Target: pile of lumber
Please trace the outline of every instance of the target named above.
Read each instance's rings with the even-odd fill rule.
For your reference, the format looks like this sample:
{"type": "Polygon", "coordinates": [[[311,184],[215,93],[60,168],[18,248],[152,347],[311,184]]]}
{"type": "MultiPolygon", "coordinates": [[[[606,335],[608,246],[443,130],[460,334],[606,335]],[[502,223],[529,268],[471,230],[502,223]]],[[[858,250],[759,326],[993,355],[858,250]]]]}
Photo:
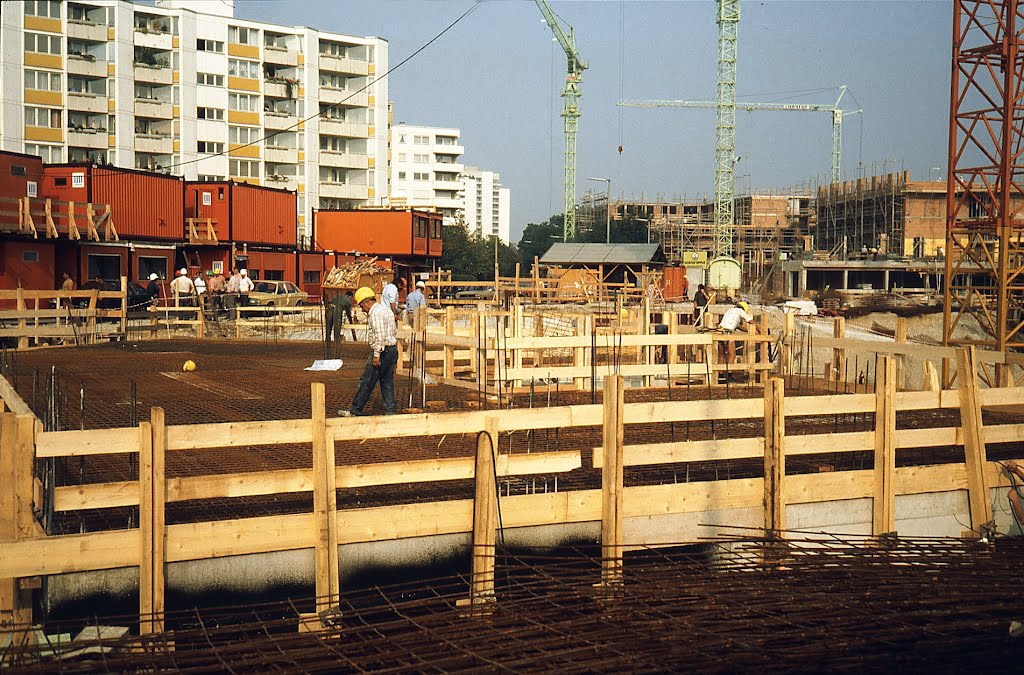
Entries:
{"type": "Polygon", "coordinates": [[[387,278],[392,274],[392,270],[377,265],[377,257],[352,263],[343,267],[332,267],[325,277],[322,285],[326,288],[354,289],[363,286],[369,286],[376,291],[382,290],[374,287],[376,281],[387,278]]]}

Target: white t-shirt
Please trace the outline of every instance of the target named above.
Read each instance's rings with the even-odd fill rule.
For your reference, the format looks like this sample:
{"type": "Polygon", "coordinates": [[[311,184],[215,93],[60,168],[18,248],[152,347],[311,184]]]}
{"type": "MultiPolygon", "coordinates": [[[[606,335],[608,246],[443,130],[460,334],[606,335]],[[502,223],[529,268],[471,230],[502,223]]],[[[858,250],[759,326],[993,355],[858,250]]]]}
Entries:
{"type": "Polygon", "coordinates": [[[735,306],[726,311],[719,325],[722,330],[731,331],[735,331],[740,324],[741,320],[749,322],[753,320],[753,317],[739,307],[735,306]]]}
{"type": "Polygon", "coordinates": [[[202,276],[198,276],[194,282],[194,286],[197,294],[204,294],[207,289],[206,282],[202,276]]]}
{"type": "Polygon", "coordinates": [[[247,276],[242,276],[239,285],[239,291],[242,293],[248,293],[252,291],[254,287],[253,281],[247,276]]]}
{"type": "Polygon", "coordinates": [[[393,282],[385,285],[381,294],[381,301],[390,309],[392,304],[393,305],[397,306],[399,292],[397,287],[393,282]]]}

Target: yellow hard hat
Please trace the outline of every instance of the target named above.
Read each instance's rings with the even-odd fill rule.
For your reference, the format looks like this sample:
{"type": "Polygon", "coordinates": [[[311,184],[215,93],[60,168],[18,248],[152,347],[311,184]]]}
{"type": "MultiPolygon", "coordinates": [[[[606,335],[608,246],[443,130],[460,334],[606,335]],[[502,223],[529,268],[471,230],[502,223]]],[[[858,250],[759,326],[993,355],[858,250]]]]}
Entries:
{"type": "Polygon", "coordinates": [[[375,298],[375,292],[371,288],[363,286],[357,289],[354,295],[354,300],[357,305],[362,303],[364,300],[368,299],[375,298]]]}
{"type": "Polygon", "coordinates": [[[629,312],[627,309],[623,308],[620,311],[620,319],[624,320],[629,318],[629,312]]]}
{"type": "Polygon", "coordinates": [[[742,301],[736,304],[744,311],[744,312],[749,313],[750,309],[748,303],[742,301]]]}
{"type": "Polygon", "coordinates": [[[196,366],[195,362],[191,360],[187,360],[183,365],[182,370],[186,372],[191,372],[195,370],[196,366]]]}

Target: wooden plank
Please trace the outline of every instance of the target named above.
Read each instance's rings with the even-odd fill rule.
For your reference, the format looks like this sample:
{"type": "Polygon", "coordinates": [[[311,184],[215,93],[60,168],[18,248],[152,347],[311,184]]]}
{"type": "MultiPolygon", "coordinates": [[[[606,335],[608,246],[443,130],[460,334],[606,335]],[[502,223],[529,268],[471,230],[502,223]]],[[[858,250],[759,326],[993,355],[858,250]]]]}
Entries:
{"type": "Polygon", "coordinates": [[[470,599],[471,604],[481,604],[492,602],[494,598],[494,582],[498,519],[497,511],[498,503],[496,476],[496,458],[499,442],[497,417],[487,416],[483,431],[477,438],[474,473],[474,488],[470,599]]]}
{"type": "MultiPolygon", "coordinates": [[[[763,437],[752,437],[750,438],[709,440],[701,441],[679,441],[675,442],[629,445],[624,447],[623,466],[635,466],[751,458],[761,456],[763,449],[763,437]]],[[[596,447],[592,457],[592,468],[603,468],[603,456],[600,447],[596,447]]]]}
{"type": "Polygon", "coordinates": [[[184,450],[217,447],[264,446],[266,445],[312,443],[312,433],[309,419],[299,420],[272,420],[253,422],[240,422],[168,426],[168,450],[184,450]]]}
{"type": "MultiPolygon", "coordinates": [[[[620,347],[638,347],[670,345],[710,345],[713,338],[712,333],[698,333],[659,335],[636,335],[615,333],[617,334],[600,334],[596,336],[597,349],[616,349],[620,347]]],[[[539,336],[516,338],[509,338],[507,347],[502,339],[502,347],[508,349],[553,349],[590,348],[592,344],[590,333],[585,335],[539,336]]],[[[747,335],[736,338],[740,341],[747,341],[747,335]]]]}
{"type": "Polygon", "coordinates": [[[1024,404],[1024,388],[1020,387],[1009,387],[1005,388],[977,389],[978,400],[983,407],[1005,406],[1020,405],[1024,404]]]}
{"type": "Polygon", "coordinates": [[[948,409],[958,408],[960,404],[960,393],[955,390],[941,390],[939,391],[897,392],[895,397],[896,407],[898,411],[919,410],[948,409]]]}
{"type": "Polygon", "coordinates": [[[154,569],[156,554],[154,547],[154,521],[153,517],[154,499],[153,479],[154,481],[152,426],[150,422],[141,422],[138,430],[139,438],[139,492],[140,496],[139,519],[139,598],[140,606],[139,610],[142,620],[140,624],[140,634],[154,633],[154,569]]]}
{"type": "Polygon", "coordinates": [[[764,471],[763,502],[765,531],[771,533],[773,538],[781,535],[786,526],[784,485],[785,475],[785,414],[784,381],[780,378],[772,378],[765,384],[764,393],[764,471]]]}
{"type": "Polygon", "coordinates": [[[601,584],[618,584],[622,582],[623,532],[622,528],[623,508],[623,477],[624,417],[624,382],[621,375],[605,377],[603,397],[603,438],[602,453],[603,457],[602,476],[602,561],[601,584]]]}
{"type": "Polygon", "coordinates": [[[957,350],[956,358],[957,378],[960,390],[960,403],[961,423],[963,431],[966,469],[967,473],[971,522],[970,528],[978,537],[985,536],[992,527],[992,508],[984,469],[987,459],[976,366],[976,348],[971,346],[957,350]]]}
{"type": "MultiPolygon", "coordinates": [[[[512,367],[502,370],[502,381],[541,379],[581,379],[596,374],[597,377],[608,377],[616,374],[626,377],[642,377],[665,376],[669,374],[675,378],[690,376],[694,378],[702,378],[707,376],[707,365],[703,363],[669,365],[661,364],[642,364],[600,365],[593,369],[589,366],[550,366],[552,365],[521,367],[512,367]]],[[[762,364],[769,368],[771,364],[762,364]]]]}
{"type": "Polygon", "coordinates": [[[138,430],[134,428],[120,428],[116,429],[105,429],[45,432],[39,434],[36,454],[38,458],[63,457],[132,453],[139,451],[139,439],[138,430]]]}
{"type": "Polygon", "coordinates": [[[0,376],[0,397],[8,409],[12,412],[18,415],[32,415],[32,411],[23,400],[5,376],[0,376]]]}
{"type": "Polygon", "coordinates": [[[895,361],[888,357],[879,357],[877,361],[876,382],[876,394],[874,465],[874,478],[872,518],[872,535],[879,536],[895,531],[895,453],[896,411],[895,398],[897,382],[895,361]]]}
{"type": "Polygon", "coordinates": [[[875,408],[875,398],[873,394],[839,394],[820,396],[793,396],[788,399],[786,405],[787,417],[861,413],[873,412],[875,408]]]}

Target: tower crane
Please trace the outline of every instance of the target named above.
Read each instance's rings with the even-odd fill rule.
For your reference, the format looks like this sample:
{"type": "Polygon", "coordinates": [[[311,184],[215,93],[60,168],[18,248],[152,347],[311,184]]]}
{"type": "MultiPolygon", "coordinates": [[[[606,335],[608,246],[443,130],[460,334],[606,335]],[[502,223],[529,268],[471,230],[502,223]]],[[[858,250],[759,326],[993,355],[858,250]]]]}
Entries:
{"type": "MultiPolygon", "coordinates": [[[[839,183],[841,175],[841,157],[842,121],[844,116],[862,113],[861,109],[845,111],[839,106],[848,88],[843,84],[839,89],[839,96],[834,104],[761,103],[743,102],[734,103],[736,109],[749,110],[826,112],[831,114],[833,122],[831,176],[831,183],[839,183]]],[[[683,100],[652,100],[622,100],[617,105],[624,107],[669,108],[717,108],[717,101],[683,100]]]]}
{"type": "Polygon", "coordinates": [[[583,72],[589,65],[582,59],[576,46],[572,26],[567,26],[567,34],[546,0],[534,0],[557,41],[565,53],[567,60],[567,73],[562,96],[564,100],[563,112],[565,139],[564,172],[563,233],[563,241],[569,241],[576,236],[575,192],[576,174],[576,139],[579,119],[581,115],[579,105],[581,94],[580,86],[583,79],[583,72]]]}
{"type": "Polygon", "coordinates": [[[711,286],[728,289],[738,289],[741,281],[741,267],[732,255],[735,222],[733,192],[734,176],[736,87],[738,27],[740,19],[740,0],[717,0],[718,46],[715,157],[715,208],[713,228],[713,256],[708,269],[708,279],[711,286]]]}

